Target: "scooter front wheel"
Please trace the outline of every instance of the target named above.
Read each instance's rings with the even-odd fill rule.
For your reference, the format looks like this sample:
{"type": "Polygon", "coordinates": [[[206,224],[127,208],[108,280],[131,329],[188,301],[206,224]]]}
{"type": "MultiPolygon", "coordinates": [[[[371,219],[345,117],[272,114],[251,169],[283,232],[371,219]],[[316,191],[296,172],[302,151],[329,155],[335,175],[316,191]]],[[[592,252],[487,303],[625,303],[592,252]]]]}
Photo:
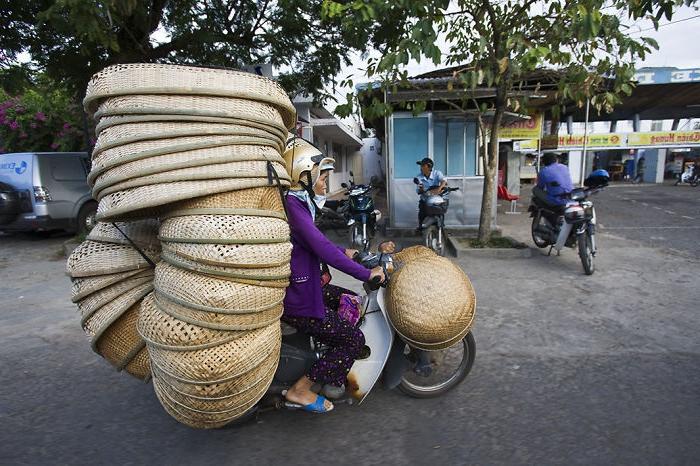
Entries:
{"type": "Polygon", "coordinates": [[[424,230],[423,237],[424,245],[429,248],[436,252],[439,256],[444,256],[444,237],[442,242],[440,242],[439,234],[438,229],[435,225],[431,225],[424,230]]]}
{"type": "Polygon", "coordinates": [[[417,398],[430,398],[440,396],[458,385],[470,373],[475,357],[475,339],[470,331],[459,343],[440,351],[417,351],[409,348],[408,356],[412,363],[402,378],[398,387],[400,391],[409,396],[417,398]]]}

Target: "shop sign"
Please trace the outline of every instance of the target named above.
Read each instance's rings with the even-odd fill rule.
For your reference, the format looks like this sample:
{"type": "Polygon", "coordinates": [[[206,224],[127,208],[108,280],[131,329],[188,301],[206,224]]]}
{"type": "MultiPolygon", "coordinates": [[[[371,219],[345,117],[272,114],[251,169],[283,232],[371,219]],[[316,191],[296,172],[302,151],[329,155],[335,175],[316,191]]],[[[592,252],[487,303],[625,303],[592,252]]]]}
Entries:
{"type": "Polygon", "coordinates": [[[668,132],[651,132],[629,133],[627,136],[627,145],[632,147],[639,146],[662,146],[675,145],[700,144],[700,131],[670,131],[668,132]]]}
{"type": "Polygon", "coordinates": [[[532,117],[527,120],[522,120],[503,125],[499,131],[499,139],[511,139],[515,140],[532,139],[539,139],[541,134],[542,128],[543,117],[541,113],[530,115],[532,117]]]}

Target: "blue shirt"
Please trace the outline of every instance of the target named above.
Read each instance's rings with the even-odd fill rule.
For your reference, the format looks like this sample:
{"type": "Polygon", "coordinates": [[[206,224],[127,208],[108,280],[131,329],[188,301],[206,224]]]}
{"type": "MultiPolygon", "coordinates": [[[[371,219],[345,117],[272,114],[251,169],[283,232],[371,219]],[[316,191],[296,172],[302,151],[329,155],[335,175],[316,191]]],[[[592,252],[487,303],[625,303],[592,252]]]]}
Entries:
{"type": "Polygon", "coordinates": [[[547,194],[547,199],[550,203],[558,205],[565,205],[568,201],[566,197],[560,197],[561,194],[569,193],[573,190],[573,186],[570,173],[568,167],[559,163],[554,163],[550,165],[543,167],[538,174],[538,178],[537,187],[545,190],[547,194]]]}
{"type": "Polygon", "coordinates": [[[438,170],[432,170],[429,176],[426,177],[422,172],[417,176],[418,182],[419,180],[419,185],[417,185],[416,192],[420,195],[420,187],[423,187],[425,193],[422,193],[422,197],[427,196],[427,190],[438,187],[442,182],[445,178],[443,174],[438,170]]]}

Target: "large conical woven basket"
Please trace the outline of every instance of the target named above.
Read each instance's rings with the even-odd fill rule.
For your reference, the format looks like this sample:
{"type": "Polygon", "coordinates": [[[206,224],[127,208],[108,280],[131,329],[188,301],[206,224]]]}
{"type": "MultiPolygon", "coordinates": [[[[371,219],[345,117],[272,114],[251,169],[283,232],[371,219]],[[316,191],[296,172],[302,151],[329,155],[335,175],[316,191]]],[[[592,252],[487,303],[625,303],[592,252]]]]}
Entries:
{"type": "Polygon", "coordinates": [[[153,277],[154,273],[153,269],[134,270],[125,272],[73,279],[71,291],[72,302],[76,303],[90,295],[109,286],[131,277],[137,277],[148,276],[153,277]]]}
{"type": "Polygon", "coordinates": [[[142,275],[144,276],[131,277],[104,288],[91,294],[78,302],[78,308],[81,314],[83,321],[89,317],[102,307],[114,303],[116,299],[122,297],[132,290],[146,284],[150,285],[153,281],[153,275],[142,275]]]}
{"type": "Polygon", "coordinates": [[[285,293],[285,288],[260,286],[232,281],[221,278],[199,274],[161,262],[157,266],[157,273],[154,284],[156,291],[172,301],[188,307],[206,312],[225,313],[237,312],[242,313],[251,313],[264,311],[282,304],[285,293]],[[186,282],[189,286],[181,286],[186,282]]]}
{"type": "Polygon", "coordinates": [[[270,104],[248,99],[222,97],[187,95],[127,95],[105,99],[98,107],[94,117],[102,122],[107,121],[111,118],[140,117],[157,117],[161,118],[166,116],[188,118],[198,117],[203,118],[214,118],[244,121],[251,125],[256,124],[266,128],[276,128],[285,138],[287,128],[278,110],[270,104]]]}
{"type": "MultiPolygon", "coordinates": [[[[255,216],[251,215],[182,215],[165,219],[160,230],[160,238],[163,242],[176,243],[243,244],[275,244],[289,241],[289,227],[286,221],[280,218],[255,216]]],[[[185,214],[184,210],[179,212],[185,214]]]]}
{"type": "Polygon", "coordinates": [[[93,114],[100,102],[109,97],[132,95],[193,95],[240,98],[254,101],[265,102],[273,106],[280,112],[286,128],[292,128],[296,119],[296,112],[284,90],[274,81],[252,74],[238,71],[175,65],[153,64],[124,64],[110,66],[93,76],[88,85],[84,102],[86,110],[93,114]]]}
{"type": "Polygon", "coordinates": [[[429,257],[437,257],[437,254],[431,249],[425,246],[420,245],[416,245],[405,248],[393,255],[393,261],[401,263],[409,262],[413,260],[418,258],[429,257]]]}
{"type": "Polygon", "coordinates": [[[115,227],[112,223],[98,222],[87,235],[87,239],[93,241],[117,244],[131,245],[132,241],[137,247],[158,249],[160,242],[158,239],[158,232],[159,224],[156,219],[148,219],[134,222],[117,222],[115,227]]]}
{"type": "Polygon", "coordinates": [[[412,346],[426,350],[437,350],[446,348],[456,343],[467,334],[473,323],[475,315],[476,300],[473,288],[466,274],[447,258],[426,256],[416,258],[404,263],[393,275],[388,288],[387,299],[388,316],[397,332],[412,346]]]}
{"type": "Polygon", "coordinates": [[[89,181],[93,184],[93,188],[99,190],[130,179],[178,169],[233,162],[252,161],[268,161],[280,163],[284,163],[282,158],[276,150],[268,146],[254,145],[228,145],[166,154],[129,161],[106,169],[99,170],[92,170],[89,181]]]}
{"type": "Polygon", "coordinates": [[[229,267],[252,268],[266,268],[283,266],[289,263],[291,255],[292,244],[289,242],[251,244],[218,244],[171,242],[162,242],[165,251],[186,259],[195,261],[202,264],[229,267]]]}
{"type": "MultiPolygon", "coordinates": [[[[143,256],[130,245],[106,243],[88,240],[80,244],[70,255],[67,262],[67,273],[72,277],[89,277],[149,268],[150,266],[143,256]]],[[[144,248],[144,253],[154,262],[158,260],[160,251],[154,248],[144,248]]]]}

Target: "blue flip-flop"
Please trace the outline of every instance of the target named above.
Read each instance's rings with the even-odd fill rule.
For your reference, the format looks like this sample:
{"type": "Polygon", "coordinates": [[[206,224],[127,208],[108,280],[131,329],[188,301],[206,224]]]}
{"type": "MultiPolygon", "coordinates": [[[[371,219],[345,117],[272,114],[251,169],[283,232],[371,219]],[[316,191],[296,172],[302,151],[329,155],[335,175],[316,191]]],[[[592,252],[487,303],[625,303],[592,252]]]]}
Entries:
{"type": "Polygon", "coordinates": [[[326,398],[321,395],[317,395],[316,400],[312,403],[302,406],[302,410],[315,413],[326,413],[332,411],[333,407],[326,409],[325,404],[326,398]]]}

